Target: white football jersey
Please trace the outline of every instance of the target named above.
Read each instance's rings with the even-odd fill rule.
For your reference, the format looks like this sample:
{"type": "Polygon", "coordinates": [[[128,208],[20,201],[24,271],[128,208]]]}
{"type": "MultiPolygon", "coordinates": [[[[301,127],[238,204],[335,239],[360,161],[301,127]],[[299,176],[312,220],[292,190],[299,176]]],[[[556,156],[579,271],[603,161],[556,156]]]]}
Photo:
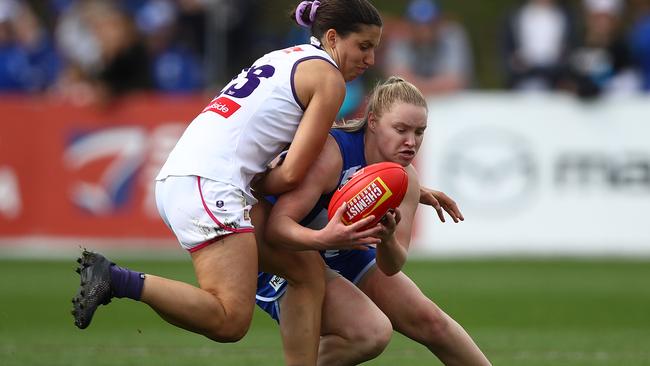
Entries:
{"type": "Polygon", "coordinates": [[[297,65],[303,61],[313,59],[323,59],[331,63],[336,67],[334,60],[323,50],[315,45],[304,44],[272,52],[261,57],[249,68],[245,69],[223,89],[189,125],[171,152],[156,179],[161,180],[169,176],[195,175],[234,185],[252,198],[249,185],[255,174],[265,171],[267,164],[281,152],[293,139],[304,110],[295,92],[294,75],[297,65]]]}

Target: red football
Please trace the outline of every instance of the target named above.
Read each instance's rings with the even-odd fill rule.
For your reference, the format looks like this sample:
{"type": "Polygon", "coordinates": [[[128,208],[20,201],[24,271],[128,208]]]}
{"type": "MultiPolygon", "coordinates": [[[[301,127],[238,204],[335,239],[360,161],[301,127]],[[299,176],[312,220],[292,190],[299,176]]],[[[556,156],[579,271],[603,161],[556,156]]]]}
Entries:
{"type": "Polygon", "coordinates": [[[328,207],[328,219],[332,219],[337,209],[346,201],[347,207],[342,217],[342,221],[347,225],[358,221],[372,214],[375,218],[367,227],[371,227],[378,223],[388,210],[397,208],[405,196],[408,186],[408,174],[401,165],[391,162],[382,162],[367,166],[354,173],[350,179],[333,194],[328,207]]]}

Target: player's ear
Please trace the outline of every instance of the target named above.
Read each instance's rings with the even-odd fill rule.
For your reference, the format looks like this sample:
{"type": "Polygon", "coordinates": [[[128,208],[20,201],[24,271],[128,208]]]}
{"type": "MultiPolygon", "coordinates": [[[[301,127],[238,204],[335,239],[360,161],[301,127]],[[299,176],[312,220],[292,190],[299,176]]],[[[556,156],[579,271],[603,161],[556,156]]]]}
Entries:
{"type": "Polygon", "coordinates": [[[324,38],[327,45],[331,48],[335,48],[336,43],[337,39],[337,33],[335,29],[328,29],[325,34],[324,38]]]}
{"type": "Polygon", "coordinates": [[[376,117],[373,112],[369,112],[368,117],[368,127],[371,131],[375,131],[377,123],[377,121],[376,117]]]}

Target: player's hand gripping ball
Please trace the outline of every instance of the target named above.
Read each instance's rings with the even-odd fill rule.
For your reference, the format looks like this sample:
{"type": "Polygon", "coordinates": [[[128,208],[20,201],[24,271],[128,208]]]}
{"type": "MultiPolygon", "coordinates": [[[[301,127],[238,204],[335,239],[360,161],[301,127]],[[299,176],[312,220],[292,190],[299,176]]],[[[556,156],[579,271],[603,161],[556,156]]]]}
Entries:
{"type": "Polygon", "coordinates": [[[390,162],[382,162],[367,166],[354,173],[350,179],[333,194],[328,207],[328,219],[331,220],[338,208],[346,201],[347,206],[342,218],[344,224],[349,225],[373,214],[376,218],[364,228],[372,227],[377,224],[389,210],[397,208],[405,196],[408,186],[408,174],[401,165],[390,162]]]}

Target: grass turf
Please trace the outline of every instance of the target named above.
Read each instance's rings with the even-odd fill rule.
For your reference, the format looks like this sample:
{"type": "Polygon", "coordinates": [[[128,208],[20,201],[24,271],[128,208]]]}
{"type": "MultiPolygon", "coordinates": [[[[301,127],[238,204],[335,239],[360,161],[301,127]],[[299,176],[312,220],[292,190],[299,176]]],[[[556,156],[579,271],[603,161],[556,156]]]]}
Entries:
{"type": "MultiPolygon", "coordinates": [[[[650,365],[650,261],[564,260],[471,260],[467,261],[411,261],[405,270],[431,298],[467,329],[495,365],[650,365]]],[[[275,324],[257,309],[251,330],[243,341],[233,344],[219,344],[164,323],[148,306],[128,300],[115,300],[106,308],[100,308],[89,328],[81,332],[73,326],[70,299],[76,290],[78,277],[74,270],[76,264],[73,258],[68,262],[0,260],[0,364],[5,366],[42,365],[139,365],[282,365],[281,343],[275,324]]],[[[424,347],[396,334],[385,353],[366,365],[424,365],[439,364],[424,347]]],[[[147,272],[194,283],[193,271],[188,260],[162,260],[158,261],[118,261],[124,265],[147,272]]]]}

